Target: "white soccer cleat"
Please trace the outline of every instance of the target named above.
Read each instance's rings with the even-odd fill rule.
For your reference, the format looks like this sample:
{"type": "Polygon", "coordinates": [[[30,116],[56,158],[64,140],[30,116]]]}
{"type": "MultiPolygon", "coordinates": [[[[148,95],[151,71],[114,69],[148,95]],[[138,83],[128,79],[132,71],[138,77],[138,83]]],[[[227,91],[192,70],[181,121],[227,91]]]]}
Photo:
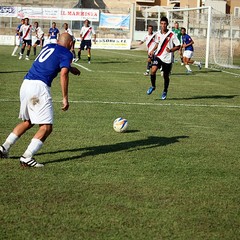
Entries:
{"type": "Polygon", "coordinates": [[[91,64],[90,60],[89,62],[88,60],[88,64],[91,64]]]}
{"type": "Polygon", "coordinates": [[[21,55],[20,53],[19,60],[21,60],[23,56],[22,53],[21,55]]]}
{"type": "Polygon", "coordinates": [[[12,54],[11,56],[18,56],[16,54],[12,54]]]}
{"type": "Polygon", "coordinates": [[[21,166],[26,167],[44,167],[44,165],[40,163],[36,162],[34,158],[26,158],[22,156],[20,159],[20,162],[21,166]]]}
{"type": "Polygon", "coordinates": [[[28,56],[27,57],[26,55],[25,60],[30,60],[28,56]]]}

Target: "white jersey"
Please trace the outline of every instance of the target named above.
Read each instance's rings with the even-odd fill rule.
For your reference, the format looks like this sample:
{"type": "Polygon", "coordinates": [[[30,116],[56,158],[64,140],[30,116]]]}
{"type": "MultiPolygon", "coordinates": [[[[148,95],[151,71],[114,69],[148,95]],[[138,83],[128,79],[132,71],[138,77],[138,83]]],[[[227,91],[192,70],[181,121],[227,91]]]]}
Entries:
{"type": "Polygon", "coordinates": [[[41,27],[39,27],[35,29],[36,33],[36,36],[38,40],[41,40],[43,37],[44,33],[41,27]]]}
{"type": "Polygon", "coordinates": [[[75,38],[73,34],[71,29],[69,28],[66,30],[63,31],[66,32],[70,35],[72,36],[73,40],[75,40],[75,38]]]}
{"type": "Polygon", "coordinates": [[[156,44],[155,39],[155,34],[147,34],[142,41],[143,42],[147,43],[146,44],[146,46],[148,50],[148,54],[152,51],[156,44]]]}
{"type": "Polygon", "coordinates": [[[82,36],[82,40],[91,40],[93,34],[94,36],[95,34],[95,30],[91,27],[85,27],[84,25],[81,29],[80,34],[82,36]]]}
{"type": "Polygon", "coordinates": [[[25,40],[32,40],[32,31],[34,31],[33,27],[31,26],[33,25],[27,25],[23,24],[20,29],[19,32],[21,33],[22,31],[22,38],[25,40]]]}
{"type": "Polygon", "coordinates": [[[172,49],[175,46],[180,46],[180,42],[177,37],[172,31],[168,30],[168,32],[164,34],[161,33],[161,31],[158,31],[155,36],[155,42],[158,43],[158,47],[155,52],[155,56],[161,59],[163,62],[168,63],[173,63],[174,59],[174,55],[173,52],[168,52],[167,53],[166,48],[172,49]]]}

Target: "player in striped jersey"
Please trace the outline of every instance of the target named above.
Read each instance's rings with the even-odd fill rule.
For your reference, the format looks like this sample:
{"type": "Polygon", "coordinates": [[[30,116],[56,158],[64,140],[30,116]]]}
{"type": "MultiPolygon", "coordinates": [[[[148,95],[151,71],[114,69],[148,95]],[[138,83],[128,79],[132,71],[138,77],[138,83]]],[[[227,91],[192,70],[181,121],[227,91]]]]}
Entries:
{"type": "Polygon", "coordinates": [[[37,39],[33,46],[34,54],[35,57],[36,55],[36,48],[39,44],[41,48],[43,47],[44,39],[44,33],[41,27],[40,28],[38,22],[34,22],[34,32],[36,33],[36,37],[37,39]]]}
{"type": "Polygon", "coordinates": [[[90,27],[90,22],[87,18],[84,22],[84,26],[81,28],[80,35],[81,43],[80,48],[78,52],[78,58],[81,59],[81,51],[84,50],[85,46],[88,51],[88,62],[90,65],[91,55],[91,43],[92,35],[94,38],[94,42],[96,45],[96,35],[95,31],[91,25],[90,27]]]}
{"type": "Polygon", "coordinates": [[[27,45],[27,52],[25,60],[29,60],[30,50],[31,52],[32,40],[32,31],[34,30],[32,26],[32,25],[29,24],[29,18],[25,18],[24,20],[24,24],[21,27],[19,31],[19,36],[20,36],[22,32],[22,38],[23,42],[20,54],[19,59],[22,59],[25,48],[27,45]]]}
{"type": "Polygon", "coordinates": [[[164,84],[164,89],[161,98],[163,100],[165,100],[167,96],[168,88],[170,80],[169,76],[171,71],[173,60],[174,62],[174,57],[173,53],[178,50],[180,49],[180,43],[176,35],[166,27],[168,27],[168,20],[166,17],[162,17],[160,21],[160,24],[161,30],[157,32],[155,36],[155,40],[156,44],[154,48],[150,53],[150,56],[154,56],[151,73],[150,77],[152,86],[147,90],[147,94],[149,95],[155,90],[156,86],[156,73],[158,69],[162,68],[163,72],[164,84]]]}
{"type": "Polygon", "coordinates": [[[150,25],[148,27],[148,33],[140,43],[140,45],[144,43],[145,41],[148,52],[147,69],[145,73],[143,74],[146,76],[148,76],[151,68],[152,66],[152,62],[153,58],[151,57],[150,56],[150,52],[152,51],[156,44],[155,41],[155,34],[153,32],[153,27],[154,26],[150,25]]]}

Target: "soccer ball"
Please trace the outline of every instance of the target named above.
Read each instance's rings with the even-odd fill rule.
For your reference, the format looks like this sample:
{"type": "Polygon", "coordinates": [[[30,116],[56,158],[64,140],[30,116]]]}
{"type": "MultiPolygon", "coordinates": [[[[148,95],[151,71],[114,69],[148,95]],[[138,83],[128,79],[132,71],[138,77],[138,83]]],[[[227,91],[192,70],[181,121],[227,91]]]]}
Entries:
{"type": "Polygon", "coordinates": [[[125,119],[120,117],[116,119],[113,124],[113,129],[117,132],[122,133],[120,132],[125,132],[127,130],[128,126],[128,121],[125,119]]]}

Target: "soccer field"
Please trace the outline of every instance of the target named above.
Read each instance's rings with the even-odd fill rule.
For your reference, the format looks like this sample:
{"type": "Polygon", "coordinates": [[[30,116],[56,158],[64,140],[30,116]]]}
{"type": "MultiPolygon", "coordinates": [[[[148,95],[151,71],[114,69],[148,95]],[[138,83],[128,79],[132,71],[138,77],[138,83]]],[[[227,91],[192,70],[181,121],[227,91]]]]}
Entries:
{"type": "MultiPolygon", "coordinates": [[[[92,50],[92,64],[87,64],[86,51],[82,55],[82,59],[76,65],[81,71],[81,77],[70,75],[69,97],[70,103],[69,111],[61,112],[61,95],[59,77],[55,79],[52,88],[54,104],[54,129],[41,150],[35,157],[38,162],[46,164],[43,169],[20,168],[19,159],[37,129],[37,125],[22,137],[11,150],[9,159],[0,159],[0,239],[21,239],[25,240],[40,239],[135,239],[139,240],[166,239],[239,239],[240,233],[240,141],[240,70],[224,70],[192,68],[194,74],[186,75],[184,67],[176,62],[173,67],[167,101],[159,100],[164,83],[159,73],[157,77],[157,88],[150,97],[145,93],[150,85],[149,77],[143,76],[146,66],[146,52],[140,51],[92,50]],[[123,117],[129,120],[129,128],[127,133],[115,133],[112,127],[113,120],[119,117],[123,117]]],[[[19,88],[25,75],[33,61],[20,60],[10,56],[13,47],[0,46],[0,145],[18,122],[19,100],[19,88]]]]}

